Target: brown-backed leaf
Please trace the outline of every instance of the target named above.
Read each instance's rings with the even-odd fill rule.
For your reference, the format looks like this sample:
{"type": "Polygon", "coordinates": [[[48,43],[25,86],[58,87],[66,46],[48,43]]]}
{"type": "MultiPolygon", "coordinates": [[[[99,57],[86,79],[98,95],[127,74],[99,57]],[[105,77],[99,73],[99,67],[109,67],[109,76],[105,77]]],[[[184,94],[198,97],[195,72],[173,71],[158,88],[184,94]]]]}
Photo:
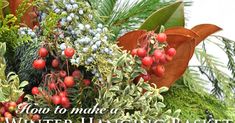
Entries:
{"type": "Polygon", "coordinates": [[[206,38],[210,35],[220,30],[222,30],[221,28],[215,25],[211,24],[202,24],[198,25],[192,28],[191,30],[193,31],[198,35],[200,36],[197,38],[196,39],[196,45],[197,45],[206,38]]]}
{"type": "Polygon", "coordinates": [[[160,87],[164,86],[169,87],[178,79],[182,76],[188,66],[188,64],[191,58],[191,53],[193,48],[194,51],[195,44],[195,40],[193,37],[185,35],[179,34],[167,34],[168,39],[167,40],[170,47],[174,47],[177,51],[177,53],[175,57],[174,57],[172,61],[165,64],[165,75],[161,78],[160,78],[153,75],[152,74],[150,82],[152,83],[156,83],[158,87],[160,87]]]}
{"type": "Polygon", "coordinates": [[[143,30],[135,30],[137,31],[132,31],[127,33],[119,38],[118,39],[118,45],[120,48],[121,46],[123,50],[127,50],[130,51],[135,48],[137,47],[137,41],[140,37],[141,36],[147,32],[143,30]]]}
{"type": "Polygon", "coordinates": [[[198,35],[193,31],[189,29],[182,27],[172,27],[165,30],[166,35],[167,34],[172,33],[176,33],[184,35],[189,35],[187,36],[195,37],[195,38],[200,36],[198,35]]]}
{"type": "MultiPolygon", "coordinates": [[[[178,34],[182,35],[189,36],[196,39],[199,38],[199,35],[198,35],[193,31],[189,29],[187,29],[183,27],[172,27],[174,28],[169,28],[164,32],[169,35],[169,34],[173,34],[177,35],[178,34]]],[[[190,59],[191,59],[194,53],[194,50],[196,46],[196,41],[193,41],[195,46],[193,46],[195,47],[191,49],[190,55],[190,59]]]]}

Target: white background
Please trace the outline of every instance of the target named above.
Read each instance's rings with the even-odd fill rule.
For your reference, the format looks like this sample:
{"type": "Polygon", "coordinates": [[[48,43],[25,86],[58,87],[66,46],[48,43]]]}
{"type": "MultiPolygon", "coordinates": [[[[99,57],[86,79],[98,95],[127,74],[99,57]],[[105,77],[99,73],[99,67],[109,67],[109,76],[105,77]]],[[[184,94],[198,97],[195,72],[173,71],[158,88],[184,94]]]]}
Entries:
{"type": "MultiPolygon", "coordinates": [[[[188,19],[186,27],[188,28],[192,28],[194,26],[198,24],[207,23],[214,24],[222,28],[223,30],[217,33],[216,34],[216,35],[220,35],[235,41],[235,0],[192,0],[193,2],[192,6],[188,7],[186,7],[186,16],[188,19]]],[[[226,54],[223,51],[223,50],[212,44],[208,44],[206,48],[209,53],[212,54],[217,57],[219,61],[223,62],[226,66],[228,61],[226,54]]],[[[194,55],[190,62],[190,65],[197,65],[198,63],[194,55]]],[[[231,76],[231,72],[227,70],[229,69],[223,68],[219,68],[223,71],[231,76]]],[[[210,84],[209,82],[207,86],[206,86],[209,90],[212,89],[210,84]]],[[[215,42],[216,42],[220,43],[221,41],[215,39],[211,39],[215,42]]],[[[202,75],[202,78],[206,79],[206,77],[202,75]]]]}
{"type": "MultiPolygon", "coordinates": [[[[206,23],[214,24],[222,28],[223,30],[217,33],[216,34],[216,35],[220,35],[235,41],[235,0],[192,0],[193,2],[192,6],[186,7],[186,16],[188,19],[186,27],[188,28],[192,28],[194,26],[199,24],[206,23]]],[[[228,61],[228,60],[223,50],[212,44],[208,44],[206,48],[209,53],[215,56],[222,62],[226,65],[228,61]]],[[[190,62],[190,65],[195,65],[199,63],[197,61],[194,56],[193,58],[190,62]]],[[[221,68],[221,70],[229,74],[231,73],[226,69],[221,68]]],[[[221,43],[221,41],[214,39],[212,39],[214,42],[221,43]]]]}
{"type": "Polygon", "coordinates": [[[187,8],[186,11],[188,14],[189,19],[187,27],[192,27],[195,25],[202,23],[210,23],[215,24],[223,28],[223,31],[219,32],[218,34],[222,35],[233,40],[235,40],[235,0],[191,0],[193,1],[193,5],[187,8]]]}

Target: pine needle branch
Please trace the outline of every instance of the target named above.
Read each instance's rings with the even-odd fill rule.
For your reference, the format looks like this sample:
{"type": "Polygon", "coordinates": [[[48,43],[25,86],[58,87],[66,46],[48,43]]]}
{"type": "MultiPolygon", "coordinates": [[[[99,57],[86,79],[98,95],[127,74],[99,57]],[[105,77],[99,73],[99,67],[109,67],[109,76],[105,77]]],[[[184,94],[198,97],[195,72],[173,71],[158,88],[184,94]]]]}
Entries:
{"type": "Polygon", "coordinates": [[[193,92],[199,93],[201,94],[205,92],[205,88],[204,85],[208,82],[200,77],[200,73],[197,73],[199,72],[195,70],[190,67],[189,67],[184,74],[182,78],[183,82],[183,84],[187,87],[193,92]]]}
{"type": "Polygon", "coordinates": [[[233,94],[231,86],[231,82],[232,83],[229,76],[225,73],[220,70],[219,67],[225,67],[217,58],[207,53],[206,48],[204,43],[201,49],[196,49],[196,51],[195,53],[197,58],[203,66],[208,66],[206,67],[199,67],[200,72],[205,75],[206,75],[209,80],[212,84],[213,86],[212,93],[217,96],[221,98],[228,98],[232,96],[230,95],[234,95],[233,94]]]}
{"type": "Polygon", "coordinates": [[[228,60],[229,60],[227,65],[229,70],[231,71],[233,78],[234,80],[235,78],[235,59],[234,61],[235,57],[235,51],[234,53],[235,49],[235,42],[227,38],[220,36],[213,36],[217,38],[217,39],[222,41],[224,45],[223,49],[226,54],[228,58],[228,60]]]}

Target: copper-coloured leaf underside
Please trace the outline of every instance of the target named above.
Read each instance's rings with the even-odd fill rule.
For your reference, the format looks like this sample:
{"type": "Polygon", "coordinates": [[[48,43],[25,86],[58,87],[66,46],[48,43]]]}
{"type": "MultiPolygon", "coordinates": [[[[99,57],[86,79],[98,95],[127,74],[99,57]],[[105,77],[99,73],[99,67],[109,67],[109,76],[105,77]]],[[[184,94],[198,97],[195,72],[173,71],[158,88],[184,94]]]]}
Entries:
{"type": "Polygon", "coordinates": [[[196,37],[196,45],[197,45],[202,41],[208,37],[210,35],[220,30],[221,30],[223,29],[215,25],[209,24],[201,24],[199,25],[198,25],[192,28],[191,30],[197,34],[198,35],[200,36],[198,37],[196,37]]]}
{"type": "Polygon", "coordinates": [[[120,46],[123,50],[127,50],[130,51],[135,48],[137,47],[137,42],[140,37],[145,34],[146,34],[146,31],[144,30],[135,30],[137,31],[132,31],[127,33],[119,38],[118,41],[118,46],[120,46]]]}

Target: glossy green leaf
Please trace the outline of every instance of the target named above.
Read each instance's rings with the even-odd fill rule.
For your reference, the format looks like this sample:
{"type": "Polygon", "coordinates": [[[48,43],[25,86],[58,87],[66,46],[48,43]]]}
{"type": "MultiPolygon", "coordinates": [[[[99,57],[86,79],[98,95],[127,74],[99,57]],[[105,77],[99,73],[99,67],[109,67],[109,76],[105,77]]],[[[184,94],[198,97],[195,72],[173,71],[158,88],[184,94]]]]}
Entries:
{"type": "Polygon", "coordinates": [[[182,1],[179,1],[164,7],[158,10],[151,15],[146,20],[141,26],[140,29],[143,30],[147,30],[149,31],[154,30],[158,31],[160,29],[161,25],[164,25],[166,29],[167,28],[177,26],[184,26],[185,22],[184,21],[184,6],[182,1]]]}

